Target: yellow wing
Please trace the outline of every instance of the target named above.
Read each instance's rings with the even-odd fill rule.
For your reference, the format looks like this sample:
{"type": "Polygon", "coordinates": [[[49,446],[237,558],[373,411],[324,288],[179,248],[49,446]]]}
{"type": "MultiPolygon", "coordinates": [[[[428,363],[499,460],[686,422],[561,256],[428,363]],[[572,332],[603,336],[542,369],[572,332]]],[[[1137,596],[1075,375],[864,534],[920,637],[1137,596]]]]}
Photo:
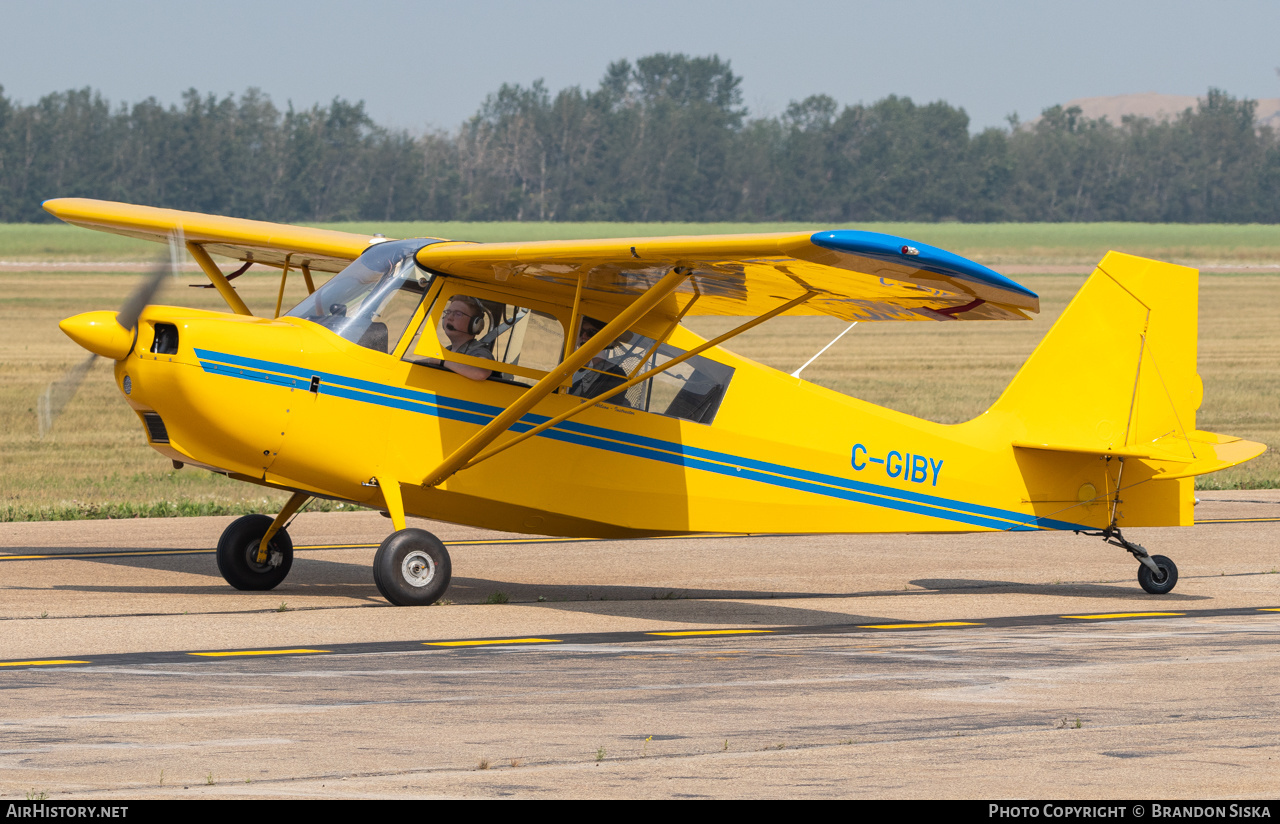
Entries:
{"type": "MultiPolygon", "coordinates": [[[[582,299],[588,303],[627,305],[677,266],[692,273],[659,310],[659,314],[759,316],[811,291],[816,295],[785,313],[796,315],[827,314],[846,320],[1021,320],[1040,310],[1036,294],[986,267],[949,252],[900,237],[869,232],[842,230],[819,232],[499,243],[436,242],[423,247],[416,259],[429,270],[535,296],[545,301],[571,303],[582,277],[582,299]]],[[[317,271],[337,272],[362,253],[374,238],[364,235],[70,197],[45,202],[45,210],[69,223],[163,243],[179,227],[187,240],[216,255],[275,266],[305,267],[317,271]]]]}
{"type": "Polygon", "coordinates": [[[698,296],[688,314],[750,316],[762,314],[811,290],[818,295],[785,314],[827,314],[847,320],[968,320],[1025,319],[1040,308],[1035,293],[983,266],[946,251],[895,236],[859,231],[821,232],[479,244],[441,242],[424,247],[416,256],[420,264],[431,270],[484,283],[504,282],[510,288],[551,293],[571,302],[579,276],[585,275],[584,298],[624,305],[649,288],[675,266],[693,270],[674,298],[679,309],[698,296]]]}
{"type": "Polygon", "coordinates": [[[68,223],[107,232],[164,243],[175,230],[181,229],[186,241],[197,244],[210,254],[277,267],[283,266],[287,258],[292,268],[305,266],[313,271],[339,272],[367,248],[372,238],[368,235],[349,233],[81,198],[64,198],[46,201],[42,206],[50,213],[68,223]]]}

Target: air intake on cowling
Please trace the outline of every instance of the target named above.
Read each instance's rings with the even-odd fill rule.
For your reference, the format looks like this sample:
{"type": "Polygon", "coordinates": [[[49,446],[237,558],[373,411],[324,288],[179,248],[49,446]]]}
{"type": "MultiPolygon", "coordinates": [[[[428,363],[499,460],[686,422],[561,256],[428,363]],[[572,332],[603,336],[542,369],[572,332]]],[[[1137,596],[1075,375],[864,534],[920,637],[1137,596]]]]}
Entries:
{"type": "Polygon", "coordinates": [[[169,438],[166,427],[159,415],[152,413],[144,413],[143,417],[147,428],[149,441],[152,443],[169,443],[169,438]]]}

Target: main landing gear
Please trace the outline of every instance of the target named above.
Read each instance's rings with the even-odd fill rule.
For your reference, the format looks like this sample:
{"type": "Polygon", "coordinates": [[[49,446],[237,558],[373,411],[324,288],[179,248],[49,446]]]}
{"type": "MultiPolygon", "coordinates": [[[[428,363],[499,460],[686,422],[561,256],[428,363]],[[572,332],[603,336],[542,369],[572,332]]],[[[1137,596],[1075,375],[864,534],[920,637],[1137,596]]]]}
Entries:
{"type": "Polygon", "coordinates": [[[240,590],[271,590],[283,581],[290,570],[293,558],[293,548],[288,532],[278,529],[268,543],[266,555],[259,560],[260,543],[272,524],[272,519],[265,515],[246,515],[233,522],[224,532],[219,540],[216,555],[219,571],[230,585],[240,590]]]}
{"type": "MultiPolygon", "coordinates": [[[[371,485],[381,487],[388,511],[396,529],[378,548],[373,565],[374,579],[379,592],[394,606],[423,606],[433,604],[443,596],[451,581],[451,559],[444,545],[436,536],[422,529],[407,528],[398,483],[389,478],[372,479],[371,485]]],[[[290,570],[293,558],[293,545],[285,525],[310,496],[300,492],[294,494],[274,520],[266,515],[244,515],[226,528],[219,541],[216,554],[219,571],[228,583],[239,590],[271,590],[282,582],[290,570]]]]}
{"type": "Polygon", "coordinates": [[[1137,576],[1139,585],[1148,593],[1158,595],[1167,594],[1173,590],[1178,580],[1178,570],[1173,561],[1166,556],[1149,554],[1143,547],[1124,538],[1119,528],[1113,525],[1100,532],[1081,532],[1080,534],[1102,537],[1107,543],[1120,547],[1131,553],[1140,563],[1137,576]]]}
{"type": "Polygon", "coordinates": [[[436,536],[422,529],[406,528],[398,530],[382,542],[375,556],[373,569],[375,582],[379,591],[391,604],[399,606],[423,606],[435,603],[445,593],[451,578],[451,561],[445,546],[436,536]]]}

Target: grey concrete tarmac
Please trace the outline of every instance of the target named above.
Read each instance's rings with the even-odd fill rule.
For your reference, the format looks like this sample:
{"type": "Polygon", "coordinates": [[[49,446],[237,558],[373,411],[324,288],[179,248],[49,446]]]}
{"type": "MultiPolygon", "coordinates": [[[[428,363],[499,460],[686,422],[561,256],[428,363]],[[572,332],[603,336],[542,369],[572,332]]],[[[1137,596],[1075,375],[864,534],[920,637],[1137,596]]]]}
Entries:
{"type": "MultiPolygon", "coordinates": [[[[223,584],[209,552],[230,518],[0,525],[0,662],[122,657],[85,664],[0,667],[0,795],[46,793],[50,800],[93,797],[679,797],[1165,798],[1274,797],[1280,787],[1280,693],[1274,678],[1280,619],[1279,585],[1280,492],[1204,492],[1193,529],[1136,530],[1128,537],[1176,560],[1182,577],[1171,595],[1149,596],[1135,582],[1136,563],[1100,539],[1058,534],[924,536],[771,536],[506,544],[507,535],[441,524],[420,523],[453,545],[452,605],[410,609],[388,607],[371,583],[372,548],[301,549],[287,581],[271,593],[240,593],[223,584]],[[574,636],[554,644],[460,648],[422,646],[425,641],[574,636]],[[341,653],[211,658],[186,655],[207,650],[326,649],[337,644],[341,653]],[[636,639],[635,632],[765,629],[774,633],[636,639]],[[876,632],[857,626],[903,622],[965,622],[969,625],[876,632]],[[1058,619],[1055,615],[1180,612],[1160,619],[1058,619]],[[396,642],[397,652],[360,646],[396,642]]],[[[375,513],[303,514],[291,530],[295,545],[378,543],[390,524],[375,513]]]]}

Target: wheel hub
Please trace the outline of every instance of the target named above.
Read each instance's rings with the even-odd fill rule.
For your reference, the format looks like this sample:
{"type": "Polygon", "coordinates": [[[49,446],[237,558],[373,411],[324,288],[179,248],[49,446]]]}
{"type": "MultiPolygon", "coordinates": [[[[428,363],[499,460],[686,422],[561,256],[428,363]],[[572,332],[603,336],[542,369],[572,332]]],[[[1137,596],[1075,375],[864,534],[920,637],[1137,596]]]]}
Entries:
{"type": "Polygon", "coordinates": [[[406,582],[415,587],[423,587],[428,585],[435,576],[435,564],[427,553],[416,550],[406,555],[401,565],[402,576],[406,582]]]}
{"type": "Polygon", "coordinates": [[[273,549],[269,549],[266,561],[262,563],[258,562],[258,544],[255,542],[251,544],[246,553],[246,559],[250,567],[258,571],[264,572],[279,567],[283,560],[283,555],[279,550],[273,549]]]}

